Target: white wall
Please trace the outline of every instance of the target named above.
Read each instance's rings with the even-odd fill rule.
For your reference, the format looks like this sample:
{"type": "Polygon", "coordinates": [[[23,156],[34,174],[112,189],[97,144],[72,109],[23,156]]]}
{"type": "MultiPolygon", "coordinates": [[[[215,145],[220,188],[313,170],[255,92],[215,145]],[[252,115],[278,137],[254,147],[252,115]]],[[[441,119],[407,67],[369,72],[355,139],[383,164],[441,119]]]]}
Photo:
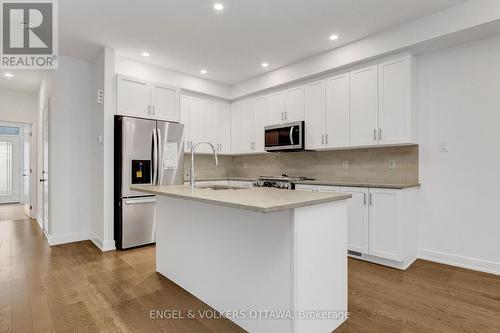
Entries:
{"type": "Polygon", "coordinates": [[[50,205],[49,244],[55,244],[88,239],[90,234],[94,195],[92,167],[93,148],[92,143],[92,105],[91,100],[92,68],[89,62],[61,56],[59,60],[59,69],[50,72],[46,78],[52,88],[46,91],[42,84],[40,103],[42,106],[50,97],[49,120],[49,177],[50,205]]]}
{"type": "Polygon", "coordinates": [[[31,150],[31,168],[33,172],[31,179],[31,198],[32,208],[30,212],[30,217],[36,218],[37,214],[37,176],[35,172],[37,163],[36,155],[37,141],[37,111],[38,109],[37,94],[28,92],[5,89],[6,88],[0,88],[0,121],[15,122],[28,123],[32,125],[31,150]]]}
{"type": "Polygon", "coordinates": [[[226,99],[230,99],[230,87],[227,85],[196,77],[173,70],[162,67],[151,65],[135,60],[117,56],[115,60],[115,69],[117,74],[121,74],[149,81],[162,83],[205,94],[226,99]]]}
{"type": "Polygon", "coordinates": [[[417,57],[419,120],[420,168],[421,185],[419,248],[422,257],[500,274],[500,212],[498,208],[500,175],[500,36],[417,57]],[[449,153],[439,153],[439,140],[446,140],[449,145],[449,153]]]}

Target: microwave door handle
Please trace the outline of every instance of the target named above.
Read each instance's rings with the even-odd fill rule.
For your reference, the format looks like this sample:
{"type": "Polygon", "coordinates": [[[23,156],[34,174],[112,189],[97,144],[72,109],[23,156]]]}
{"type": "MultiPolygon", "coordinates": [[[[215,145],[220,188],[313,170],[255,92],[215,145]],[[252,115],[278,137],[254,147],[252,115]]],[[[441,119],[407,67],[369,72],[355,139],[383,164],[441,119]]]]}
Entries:
{"type": "Polygon", "coordinates": [[[289,135],[290,137],[290,142],[292,146],[294,145],[293,136],[293,134],[294,126],[291,126],[289,135]]]}
{"type": "Polygon", "coordinates": [[[152,177],[153,177],[152,181],[152,185],[156,185],[157,179],[157,153],[158,152],[157,147],[157,134],[156,129],[153,129],[152,134],[152,177]]]}

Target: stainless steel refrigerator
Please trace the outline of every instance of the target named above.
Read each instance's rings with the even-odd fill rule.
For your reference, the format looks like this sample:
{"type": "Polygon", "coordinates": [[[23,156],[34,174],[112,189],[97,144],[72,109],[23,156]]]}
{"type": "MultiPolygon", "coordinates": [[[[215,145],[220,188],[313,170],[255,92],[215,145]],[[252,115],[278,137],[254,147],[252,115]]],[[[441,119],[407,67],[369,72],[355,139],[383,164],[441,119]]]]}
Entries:
{"type": "Polygon", "coordinates": [[[155,196],[131,190],[129,185],[136,184],[165,185],[174,184],[183,184],[184,164],[183,135],[184,125],[176,123],[121,116],[115,116],[115,141],[114,172],[115,187],[114,228],[115,242],[117,249],[125,249],[153,243],[155,242],[155,196]]]}

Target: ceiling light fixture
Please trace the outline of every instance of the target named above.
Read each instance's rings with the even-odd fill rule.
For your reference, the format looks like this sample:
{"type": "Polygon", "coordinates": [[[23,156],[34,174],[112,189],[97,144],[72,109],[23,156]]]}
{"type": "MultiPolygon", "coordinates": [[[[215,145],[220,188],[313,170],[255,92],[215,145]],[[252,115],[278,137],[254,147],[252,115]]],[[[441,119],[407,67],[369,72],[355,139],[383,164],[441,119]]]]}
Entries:
{"type": "Polygon", "coordinates": [[[269,66],[270,65],[266,62],[262,62],[264,63],[261,63],[261,66],[265,68],[269,66]]]}
{"type": "Polygon", "coordinates": [[[220,3],[215,3],[213,7],[214,9],[214,10],[218,11],[222,11],[224,9],[224,5],[220,3]]]}
{"type": "Polygon", "coordinates": [[[11,73],[4,73],[4,77],[8,78],[12,78],[15,76],[11,73]]]}
{"type": "Polygon", "coordinates": [[[329,36],[329,39],[333,41],[338,39],[339,38],[337,34],[333,34],[329,36]]]}
{"type": "Polygon", "coordinates": [[[202,74],[206,74],[209,72],[205,69],[201,69],[200,72],[202,74]]]}
{"type": "Polygon", "coordinates": [[[151,55],[147,52],[142,52],[141,55],[145,57],[149,57],[151,55]]]}

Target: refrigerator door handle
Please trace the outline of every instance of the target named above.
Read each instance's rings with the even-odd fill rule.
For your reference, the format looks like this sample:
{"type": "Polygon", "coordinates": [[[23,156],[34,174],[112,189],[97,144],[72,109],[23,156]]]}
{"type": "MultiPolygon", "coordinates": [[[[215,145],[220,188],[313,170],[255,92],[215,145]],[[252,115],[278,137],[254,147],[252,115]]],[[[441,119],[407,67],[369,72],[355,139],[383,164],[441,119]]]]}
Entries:
{"type": "Polygon", "coordinates": [[[159,186],[162,182],[163,175],[162,168],[162,163],[163,143],[160,129],[156,129],[157,133],[157,163],[156,168],[157,166],[157,182],[155,185],[159,186]]]}
{"type": "Polygon", "coordinates": [[[156,129],[153,129],[152,132],[152,177],[153,177],[152,181],[152,185],[156,185],[157,183],[157,163],[158,158],[157,141],[157,133],[156,129]]]}

